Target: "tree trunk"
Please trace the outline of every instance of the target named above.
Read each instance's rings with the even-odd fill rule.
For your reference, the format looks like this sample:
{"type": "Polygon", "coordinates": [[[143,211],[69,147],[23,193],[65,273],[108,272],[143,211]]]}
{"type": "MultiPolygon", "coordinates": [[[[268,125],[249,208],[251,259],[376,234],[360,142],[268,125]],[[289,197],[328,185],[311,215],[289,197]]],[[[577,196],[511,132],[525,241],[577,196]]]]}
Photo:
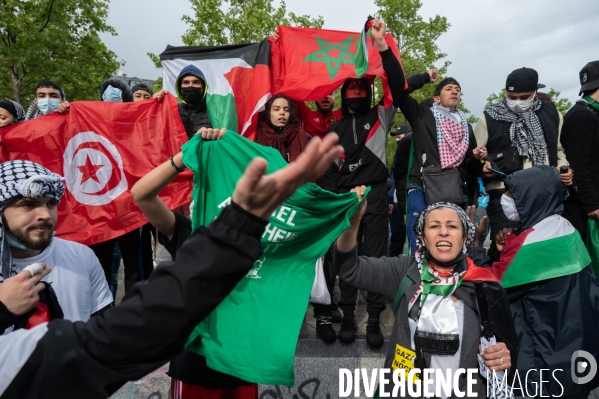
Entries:
{"type": "Polygon", "coordinates": [[[13,67],[11,72],[12,82],[12,94],[13,98],[16,102],[20,103],[20,94],[21,80],[18,75],[18,66],[14,63],[13,62],[13,67]]]}

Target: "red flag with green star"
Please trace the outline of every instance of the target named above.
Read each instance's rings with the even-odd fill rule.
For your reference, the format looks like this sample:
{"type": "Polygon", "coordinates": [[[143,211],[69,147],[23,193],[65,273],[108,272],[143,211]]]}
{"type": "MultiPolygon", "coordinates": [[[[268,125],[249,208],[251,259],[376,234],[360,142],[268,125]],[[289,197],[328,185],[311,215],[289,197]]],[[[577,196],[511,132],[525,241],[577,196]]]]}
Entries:
{"type": "MultiPolygon", "coordinates": [[[[342,85],[346,79],[365,76],[372,79],[376,76],[380,76],[386,84],[386,76],[382,66],[382,61],[375,43],[368,35],[370,23],[368,23],[362,33],[306,28],[297,28],[282,26],[278,28],[279,37],[277,41],[271,38],[271,54],[272,92],[285,94],[294,99],[303,101],[318,100],[329,94],[342,85]]],[[[387,34],[386,41],[400,62],[399,52],[396,44],[391,35],[387,34]]],[[[386,89],[386,102],[390,103],[392,98],[386,89]]]]}

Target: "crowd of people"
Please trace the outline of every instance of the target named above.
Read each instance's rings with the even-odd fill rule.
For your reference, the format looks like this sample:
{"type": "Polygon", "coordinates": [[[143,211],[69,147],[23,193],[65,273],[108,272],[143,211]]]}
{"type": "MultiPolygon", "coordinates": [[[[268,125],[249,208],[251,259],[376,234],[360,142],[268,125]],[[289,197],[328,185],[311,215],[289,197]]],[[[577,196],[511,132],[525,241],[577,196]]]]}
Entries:
{"type": "MultiPolygon", "coordinates": [[[[599,359],[599,284],[587,249],[599,215],[599,61],[588,62],[579,73],[581,97],[564,117],[538,89],[543,87],[534,68],[519,68],[506,75],[505,97],[486,108],[473,129],[459,108],[462,88],[453,76],[441,79],[435,69],[408,78],[385,40],[385,24],[374,19],[371,32],[387,78],[392,104],[373,100],[372,82],[366,77],[346,80],[340,90],[341,107],[336,110],[334,92],[315,103],[315,110],[299,99],[274,93],[259,116],[254,142],[276,149],[290,166],[266,177],[264,164],[254,161],[239,182],[230,206],[208,227],[192,231],[188,207],[170,210],[157,195],[186,168],[179,152],[136,182],[129,191],[149,223],[117,238],[88,247],[55,237],[58,205],[65,191],[61,176],[26,159],[0,163],[0,332],[0,352],[6,355],[0,369],[1,397],[48,397],[39,388],[51,386],[69,398],[74,391],[88,397],[106,397],[126,381],[140,377],[170,360],[171,398],[258,398],[257,384],[210,369],[205,358],[182,347],[192,328],[222,301],[260,255],[259,240],[269,215],[300,185],[310,181],[333,193],[355,192],[360,200],[371,187],[350,225],[324,257],[323,270],[331,299],[338,278],[340,301],[313,305],[317,334],[323,341],[350,344],[356,339],[356,302],[359,289],[366,290],[366,341],[373,349],[384,345],[380,316],[391,301],[395,317],[384,367],[398,368],[397,352],[409,353],[411,367],[439,370],[479,367],[493,370],[534,377],[520,383],[525,396],[561,395],[584,399],[599,383],[599,376],[581,385],[571,380],[571,355],[582,349],[599,359]],[[126,301],[114,307],[120,259],[124,265],[126,301]],[[436,84],[433,97],[419,102],[411,94],[428,84],[436,84]],[[159,244],[167,250],[171,260],[154,268],[153,253],[159,244]],[[387,135],[392,134],[397,145],[393,165],[387,166],[387,135]],[[480,351],[481,335],[488,327],[498,342],[480,351]],[[56,321],[36,326],[30,322],[44,308],[56,321]],[[540,369],[563,370],[555,382],[544,381],[540,369]],[[408,123],[393,130],[394,117],[399,109],[408,123]],[[238,242],[231,242],[230,229],[238,231],[238,242]],[[73,350],[69,361],[55,360],[73,350]],[[43,264],[36,272],[27,265],[43,264]],[[483,246],[490,233],[490,249],[483,246]],[[338,334],[332,323],[341,323],[338,334]]],[[[200,68],[190,65],[182,69],[175,83],[179,115],[188,138],[200,133],[203,140],[217,140],[230,133],[211,123],[206,104],[207,80],[200,68]]],[[[40,81],[28,110],[9,98],[0,101],[0,129],[54,112],[66,114],[71,107],[61,87],[50,79],[40,81]]],[[[108,102],[162,101],[166,94],[141,83],[131,87],[118,78],[104,80],[98,98],[108,102]]],[[[480,383],[478,395],[486,398],[486,384],[480,383]]]]}

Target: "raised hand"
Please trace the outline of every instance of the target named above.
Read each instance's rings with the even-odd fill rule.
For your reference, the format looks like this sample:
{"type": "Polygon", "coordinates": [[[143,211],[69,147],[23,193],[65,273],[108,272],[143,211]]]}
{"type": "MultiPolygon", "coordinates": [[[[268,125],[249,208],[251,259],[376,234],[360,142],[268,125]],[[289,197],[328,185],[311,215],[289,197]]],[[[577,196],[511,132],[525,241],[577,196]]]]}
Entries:
{"type": "Polygon", "coordinates": [[[266,176],[267,161],[258,157],[252,160],[237,183],[232,199],[237,204],[247,211],[266,220],[278,206],[293,194],[300,186],[321,176],[331,163],[343,153],[343,147],[336,145],[339,139],[336,133],[329,133],[322,140],[317,137],[312,138],[305,149],[295,161],[291,162],[288,166],[266,176]]]}

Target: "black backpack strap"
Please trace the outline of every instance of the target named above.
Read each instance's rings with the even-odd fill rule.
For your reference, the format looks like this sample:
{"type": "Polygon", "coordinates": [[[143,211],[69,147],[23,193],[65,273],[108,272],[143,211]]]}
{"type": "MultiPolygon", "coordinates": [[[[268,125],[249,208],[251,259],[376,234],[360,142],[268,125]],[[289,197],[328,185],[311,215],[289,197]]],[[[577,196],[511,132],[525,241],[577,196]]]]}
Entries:
{"type": "Polygon", "coordinates": [[[404,296],[405,290],[410,286],[415,283],[408,275],[407,271],[406,273],[402,279],[398,288],[395,298],[393,308],[394,312],[394,316],[397,312],[404,296]]]}

